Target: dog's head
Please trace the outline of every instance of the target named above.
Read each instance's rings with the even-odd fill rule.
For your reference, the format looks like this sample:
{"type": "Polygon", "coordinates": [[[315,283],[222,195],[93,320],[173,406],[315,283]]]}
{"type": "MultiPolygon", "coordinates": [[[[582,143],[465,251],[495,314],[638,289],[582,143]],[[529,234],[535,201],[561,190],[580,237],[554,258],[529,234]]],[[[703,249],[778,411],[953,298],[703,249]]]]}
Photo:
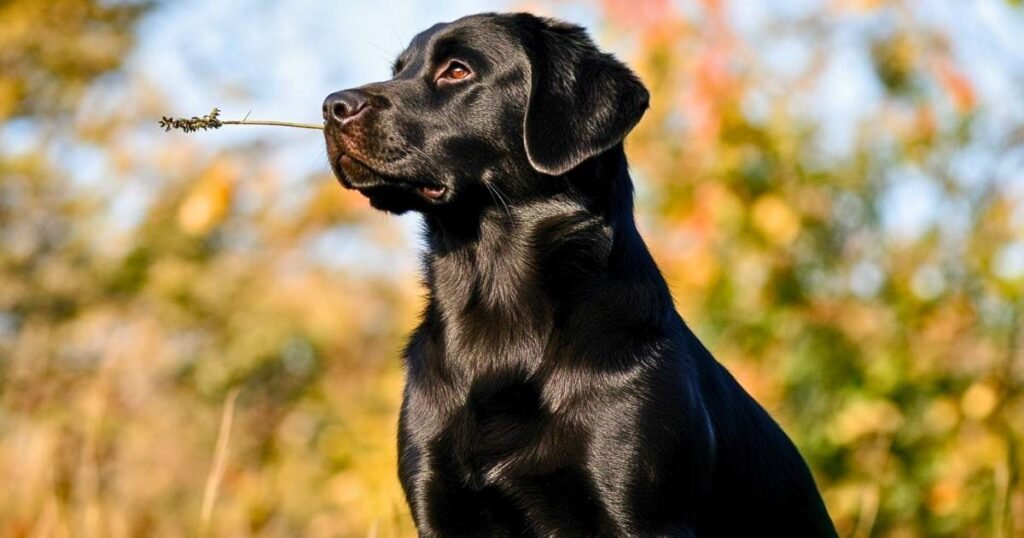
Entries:
{"type": "Polygon", "coordinates": [[[545,191],[542,184],[575,168],[584,161],[619,144],[640,119],[648,105],[649,93],[635,75],[613,56],[600,52],[581,27],[525,14],[483,14],[439,24],[419,34],[393,64],[393,79],[331,94],[323,104],[328,154],[332,168],[344,187],[358,189],[378,208],[398,213],[410,210],[435,211],[456,203],[498,203],[545,191]]]}

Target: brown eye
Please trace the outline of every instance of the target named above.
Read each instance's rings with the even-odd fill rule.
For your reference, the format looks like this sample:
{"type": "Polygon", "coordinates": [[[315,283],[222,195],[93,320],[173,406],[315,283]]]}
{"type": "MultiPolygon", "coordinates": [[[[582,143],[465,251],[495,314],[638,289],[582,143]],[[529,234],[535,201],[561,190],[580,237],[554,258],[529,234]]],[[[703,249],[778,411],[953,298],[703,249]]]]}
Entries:
{"type": "Polygon", "coordinates": [[[467,66],[458,62],[451,62],[445,70],[441,74],[437,79],[445,79],[453,81],[463,80],[471,75],[471,72],[467,66]]]}

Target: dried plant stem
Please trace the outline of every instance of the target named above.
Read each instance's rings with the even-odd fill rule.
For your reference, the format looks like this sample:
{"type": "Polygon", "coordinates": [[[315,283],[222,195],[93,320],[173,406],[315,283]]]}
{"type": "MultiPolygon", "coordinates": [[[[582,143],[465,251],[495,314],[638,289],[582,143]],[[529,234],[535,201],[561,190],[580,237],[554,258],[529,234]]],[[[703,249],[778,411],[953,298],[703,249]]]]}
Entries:
{"type": "Polygon", "coordinates": [[[291,127],[309,129],[322,130],[323,126],[321,125],[269,120],[223,120],[220,122],[224,125],[253,125],[274,126],[291,127]]]}
{"type": "Polygon", "coordinates": [[[207,536],[214,506],[226,466],[227,455],[234,412],[239,391],[237,387],[231,390],[226,397],[217,438],[213,463],[207,478],[202,502],[199,537],[207,536]]]}
{"type": "Polygon", "coordinates": [[[190,118],[184,118],[162,117],[158,124],[167,131],[174,129],[179,129],[187,133],[199,130],[217,129],[225,125],[258,125],[300,128],[322,130],[323,125],[292,122],[265,120],[249,120],[247,115],[241,120],[223,120],[219,119],[220,109],[213,108],[211,112],[204,116],[194,116],[190,118]]]}

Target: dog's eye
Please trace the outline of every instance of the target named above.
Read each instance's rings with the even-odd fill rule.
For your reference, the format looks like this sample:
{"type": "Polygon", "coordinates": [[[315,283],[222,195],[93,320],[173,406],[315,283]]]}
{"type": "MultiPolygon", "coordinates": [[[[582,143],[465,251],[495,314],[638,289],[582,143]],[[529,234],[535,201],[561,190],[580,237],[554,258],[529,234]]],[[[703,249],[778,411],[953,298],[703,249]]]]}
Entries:
{"type": "Polygon", "coordinates": [[[444,80],[451,81],[459,81],[468,78],[472,73],[467,66],[459,62],[452,61],[437,78],[438,81],[444,80]]]}

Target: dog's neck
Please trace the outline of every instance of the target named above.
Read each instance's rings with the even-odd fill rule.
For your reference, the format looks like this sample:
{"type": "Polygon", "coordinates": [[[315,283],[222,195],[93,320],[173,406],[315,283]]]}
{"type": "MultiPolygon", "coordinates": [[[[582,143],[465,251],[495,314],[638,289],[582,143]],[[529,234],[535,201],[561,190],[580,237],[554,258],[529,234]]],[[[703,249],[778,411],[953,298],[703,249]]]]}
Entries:
{"type": "Polygon", "coordinates": [[[466,220],[454,221],[429,216],[425,219],[428,247],[425,266],[430,301],[426,323],[440,325],[447,355],[478,354],[485,349],[490,355],[468,359],[475,361],[517,362],[530,371],[540,360],[554,330],[572,330],[559,321],[566,317],[565,306],[579,305],[603,293],[613,281],[622,289],[660,299],[654,303],[672,309],[668,290],[636,229],[632,212],[632,186],[621,145],[585,162],[562,178],[551,178],[564,187],[537,199],[495,204],[466,220]]]}

